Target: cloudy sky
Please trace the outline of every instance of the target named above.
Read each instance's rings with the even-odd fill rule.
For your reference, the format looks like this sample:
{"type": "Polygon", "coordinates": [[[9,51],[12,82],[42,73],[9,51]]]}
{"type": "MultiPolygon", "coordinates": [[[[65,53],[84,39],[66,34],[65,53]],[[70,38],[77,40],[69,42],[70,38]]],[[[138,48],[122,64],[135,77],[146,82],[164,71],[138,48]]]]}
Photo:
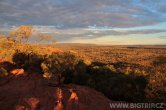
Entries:
{"type": "Polygon", "coordinates": [[[162,44],[166,45],[166,0],[0,0],[0,32],[3,33],[8,31],[20,25],[32,25],[35,29],[40,31],[46,34],[50,34],[57,38],[59,42],[82,43],[108,44],[112,45],[114,44],[118,45],[137,44],[162,44]]]}

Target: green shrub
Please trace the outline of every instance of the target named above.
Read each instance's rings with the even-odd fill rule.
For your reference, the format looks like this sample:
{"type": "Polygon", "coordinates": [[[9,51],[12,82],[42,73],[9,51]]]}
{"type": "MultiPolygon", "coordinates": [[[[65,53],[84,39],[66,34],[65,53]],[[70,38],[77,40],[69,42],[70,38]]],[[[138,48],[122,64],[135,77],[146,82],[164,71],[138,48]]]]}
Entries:
{"type": "Polygon", "coordinates": [[[22,67],[25,63],[27,60],[28,62],[28,55],[26,53],[20,52],[17,51],[13,56],[13,57],[12,59],[14,63],[18,66],[22,67]]]}
{"type": "Polygon", "coordinates": [[[54,53],[50,55],[49,55],[41,65],[43,72],[44,72],[48,73],[53,74],[60,78],[65,77],[65,83],[68,83],[72,81],[73,74],[75,71],[75,64],[76,66],[78,62],[78,58],[74,55],[69,53],[54,53]]]}
{"type": "Polygon", "coordinates": [[[40,65],[41,65],[41,64],[44,60],[43,56],[33,53],[29,53],[31,54],[28,54],[28,58],[29,56],[28,60],[26,60],[24,65],[24,69],[27,70],[33,69],[34,72],[38,72],[41,73],[42,71],[42,69],[40,65]]]}
{"type": "Polygon", "coordinates": [[[68,70],[73,70],[75,65],[76,65],[77,61],[76,57],[74,55],[66,53],[54,53],[51,55],[46,59],[45,60],[42,64],[42,68],[44,72],[45,71],[55,74],[59,74],[59,73],[61,74],[68,70]]]}
{"type": "Polygon", "coordinates": [[[19,52],[17,51],[13,56],[13,61],[17,66],[22,68],[26,70],[27,71],[34,73],[39,72],[37,73],[42,73],[41,63],[44,61],[44,57],[40,55],[36,54],[32,52],[19,52]]]}
{"type": "MultiPolygon", "coordinates": [[[[78,72],[76,76],[73,77],[74,80],[73,81],[74,83],[88,86],[94,88],[99,91],[103,93],[108,97],[111,99],[117,100],[132,101],[137,101],[135,102],[143,101],[145,97],[145,95],[144,91],[146,87],[147,83],[147,79],[143,76],[139,75],[136,75],[132,73],[128,74],[121,73],[117,73],[115,69],[112,67],[108,65],[87,65],[83,65],[85,66],[80,66],[80,68],[84,68],[83,71],[84,69],[83,73],[78,72]]],[[[76,69],[80,70],[79,68],[76,69]]]]}
{"type": "Polygon", "coordinates": [[[112,65],[108,65],[107,68],[109,68],[111,71],[116,72],[116,68],[112,65]]]}

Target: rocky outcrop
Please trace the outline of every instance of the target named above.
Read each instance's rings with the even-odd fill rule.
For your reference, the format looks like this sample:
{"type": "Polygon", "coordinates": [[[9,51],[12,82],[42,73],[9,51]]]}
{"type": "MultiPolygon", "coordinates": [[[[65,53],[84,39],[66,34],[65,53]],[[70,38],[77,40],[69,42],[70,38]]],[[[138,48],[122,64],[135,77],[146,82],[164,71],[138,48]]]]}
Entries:
{"type": "Polygon", "coordinates": [[[1,78],[0,79],[0,110],[110,110],[110,103],[116,103],[116,101],[112,101],[106,98],[102,93],[98,92],[93,89],[84,86],[80,86],[73,84],[57,86],[55,82],[44,78],[41,74],[27,74],[21,75],[23,74],[15,75],[11,74],[5,77],[1,78]]]}
{"type": "Polygon", "coordinates": [[[10,73],[10,74],[17,75],[25,74],[24,69],[13,69],[15,70],[11,70],[10,73]]]}
{"type": "Polygon", "coordinates": [[[90,88],[82,86],[74,85],[75,84],[64,85],[60,87],[52,86],[49,85],[47,80],[42,77],[42,75],[35,74],[31,74],[29,75],[18,75],[17,77],[12,75],[7,78],[4,78],[0,79],[0,110],[110,110],[109,105],[111,101],[104,96],[104,95],[90,88]],[[7,79],[7,83],[3,83],[6,81],[7,79]]]}

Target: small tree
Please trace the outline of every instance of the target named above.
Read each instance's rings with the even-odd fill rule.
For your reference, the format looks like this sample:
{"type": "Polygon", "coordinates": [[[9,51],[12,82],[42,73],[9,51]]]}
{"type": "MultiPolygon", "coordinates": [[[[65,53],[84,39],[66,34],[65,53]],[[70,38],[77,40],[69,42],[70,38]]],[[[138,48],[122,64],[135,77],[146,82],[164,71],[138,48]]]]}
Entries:
{"type": "Polygon", "coordinates": [[[27,43],[28,41],[28,39],[33,36],[32,35],[33,30],[31,26],[25,25],[23,25],[19,27],[15,30],[10,32],[10,37],[14,37],[20,41],[21,43],[24,38],[27,43]]]}
{"type": "Polygon", "coordinates": [[[52,44],[56,44],[57,42],[57,40],[56,39],[52,39],[52,44]]]}
{"type": "Polygon", "coordinates": [[[37,34],[37,40],[38,38],[39,42],[44,42],[42,41],[46,42],[44,41],[48,42],[52,40],[54,38],[50,35],[47,35],[40,33],[37,34]]]}

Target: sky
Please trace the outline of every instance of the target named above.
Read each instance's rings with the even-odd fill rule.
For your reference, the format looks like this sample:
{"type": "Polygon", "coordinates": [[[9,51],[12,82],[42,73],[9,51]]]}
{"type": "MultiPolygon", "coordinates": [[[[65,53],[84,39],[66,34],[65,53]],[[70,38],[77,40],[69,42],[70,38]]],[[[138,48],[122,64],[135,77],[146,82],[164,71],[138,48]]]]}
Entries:
{"type": "Polygon", "coordinates": [[[34,29],[46,34],[49,34],[55,37],[59,42],[66,43],[91,43],[95,44],[118,45],[166,45],[166,0],[0,0],[0,33],[4,33],[9,31],[21,25],[31,25],[34,29]]]}

